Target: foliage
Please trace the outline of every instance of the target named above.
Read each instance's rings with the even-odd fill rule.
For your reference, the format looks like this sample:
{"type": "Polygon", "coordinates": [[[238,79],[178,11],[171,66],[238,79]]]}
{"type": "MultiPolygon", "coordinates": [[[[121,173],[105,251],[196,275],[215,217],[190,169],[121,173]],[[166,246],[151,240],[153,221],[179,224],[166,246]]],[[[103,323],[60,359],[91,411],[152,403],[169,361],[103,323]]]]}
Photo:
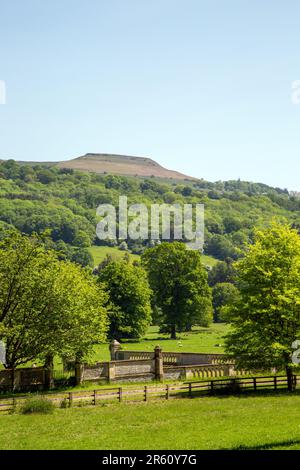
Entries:
{"type": "Polygon", "coordinates": [[[232,266],[232,262],[230,261],[225,262],[221,261],[214,265],[208,274],[208,281],[210,286],[212,287],[217,284],[222,283],[233,283],[234,281],[234,270],[232,266]]]}
{"type": "Polygon", "coordinates": [[[20,408],[20,413],[23,414],[52,414],[54,411],[55,406],[54,406],[53,402],[48,399],[44,396],[34,396],[27,398],[20,408]]]}
{"type": "Polygon", "coordinates": [[[239,294],[238,289],[233,284],[229,283],[218,283],[213,287],[212,292],[213,303],[214,313],[214,321],[217,322],[222,321],[226,321],[226,313],[225,306],[229,306],[235,302],[239,294]]]}
{"type": "Polygon", "coordinates": [[[142,267],[137,265],[132,265],[129,260],[124,259],[120,260],[111,260],[108,258],[106,263],[103,263],[98,276],[99,282],[103,284],[109,295],[110,302],[109,309],[109,337],[120,340],[122,338],[139,338],[145,334],[151,320],[151,306],[150,302],[151,294],[147,278],[146,273],[142,267]]]}
{"type": "Polygon", "coordinates": [[[37,358],[57,354],[75,354],[79,351],[86,354],[91,349],[94,341],[104,341],[107,326],[106,311],[103,304],[107,301],[106,295],[96,284],[91,274],[68,261],[59,261],[55,252],[46,248],[42,239],[34,235],[30,237],[13,232],[0,243],[0,338],[6,343],[6,367],[15,367],[37,358]]]}
{"type": "MultiPolygon", "coordinates": [[[[252,240],[254,226],[263,227],[275,217],[282,221],[287,220],[296,227],[300,226],[299,214],[300,208],[300,198],[287,191],[265,185],[240,181],[217,182],[213,183],[202,180],[191,182],[178,182],[172,179],[164,181],[160,179],[129,177],[114,175],[102,175],[58,168],[55,164],[20,164],[12,160],[0,161],[0,239],[2,231],[13,228],[28,234],[41,233],[48,229],[53,243],[53,249],[58,250],[62,242],[69,247],[63,250],[64,257],[88,267],[92,264],[85,250],[91,245],[100,243],[95,234],[96,218],[96,207],[102,203],[109,203],[117,206],[119,195],[127,195],[129,203],[145,203],[148,207],[153,203],[187,203],[192,204],[205,203],[206,235],[205,253],[224,261],[240,257],[246,243],[252,240]]],[[[143,243],[127,240],[128,248],[139,254],[150,245],[150,241],[143,243]]]]}
{"type": "Polygon", "coordinates": [[[176,338],[176,331],[189,330],[194,325],[207,326],[210,321],[212,312],[211,297],[211,292],[207,282],[207,273],[201,262],[201,257],[198,251],[192,250],[187,250],[185,244],[178,242],[169,243],[165,242],[160,245],[148,249],[142,256],[142,261],[148,272],[150,285],[153,291],[154,302],[160,309],[162,314],[161,321],[161,325],[165,325],[170,333],[172,338],[176,338]]]}
{"type": "Polygon", "coordinates": [[[274,223],[270,228],[260,231],[256,231],[254,244],[249,246],[246,256],[235,265],[238,277],[238,286],[241,294],[232,308],[232,316],[233,330],[228,336],[226,343],[227,352],[234,356],[239,366],[248,368],[285,367],[289,370],[293,350],[292,343],[300,337],[300,238],[297,232],[287,226],[283,226],[274,223]]]}

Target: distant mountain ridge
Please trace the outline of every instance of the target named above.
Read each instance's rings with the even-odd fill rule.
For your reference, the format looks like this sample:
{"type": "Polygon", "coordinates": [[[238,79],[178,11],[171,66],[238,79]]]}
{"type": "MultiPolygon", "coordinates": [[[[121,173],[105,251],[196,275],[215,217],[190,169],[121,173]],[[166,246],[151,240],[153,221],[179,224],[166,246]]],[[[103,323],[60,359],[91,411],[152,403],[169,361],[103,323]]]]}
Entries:
{"type": "Polygon", "coordinates": [[[66,168],[103,174],[104,173],[114,174],[126,176],[155,177],[176,179],[177,180],[198,180],[196,179],[176,171],[167,169],[148,157],[140,157],[123,155],[98,153],[87,153],[86,155],[67,161],[57,162],[59,163],[54,164],[60,168],[66,168]]]}

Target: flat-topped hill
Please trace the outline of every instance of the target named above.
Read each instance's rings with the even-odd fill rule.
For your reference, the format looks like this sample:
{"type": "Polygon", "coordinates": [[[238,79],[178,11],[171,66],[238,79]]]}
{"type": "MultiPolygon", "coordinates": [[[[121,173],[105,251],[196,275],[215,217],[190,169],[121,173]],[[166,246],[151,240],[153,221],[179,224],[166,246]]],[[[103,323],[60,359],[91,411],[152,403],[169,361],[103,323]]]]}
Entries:
{"type": "Polygon", "coordinates": [[[194,180],[196,179],[176,171],[166,169],[150,158],[143,157],[109,154],[101,154],[87,153],[86,155],[67,161],[60,162],[55,165],[61,168],[67,168],[98,173],[102,173],[115,174],[127,176],[153,177],[168,178],[186,180],[194,180]]]}

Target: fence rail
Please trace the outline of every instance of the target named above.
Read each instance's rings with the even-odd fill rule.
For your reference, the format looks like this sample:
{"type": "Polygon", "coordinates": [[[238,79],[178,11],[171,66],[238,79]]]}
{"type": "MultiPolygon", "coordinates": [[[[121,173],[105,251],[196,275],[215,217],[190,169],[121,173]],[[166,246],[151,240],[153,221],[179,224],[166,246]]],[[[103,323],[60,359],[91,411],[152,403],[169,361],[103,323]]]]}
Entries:
{"type": "MultiPolygon", "coordinates": [[[[112,402],[125,402],[129,403],[136,402],[147,401],[155,399],[168,399],[188,397],[205,396],[222,393],[227,393],[231,394],[262,390],[282,390],[287,389],[288,384],[286,376],[257,376],[253,377],[221,379],[217,379],[206,381],[200,381],[186,382],[179,384],[151,385],[146,385],[142,387],[124,389],[123,387],[105,388],[84,391],[60,392],[55,392],[44,394],[43,395],[53,402],[56,406],[65,407],[95,405],[99,403],[112,402]]],[[[29,397],[28,396],[17,396],[0,399],[0,412],[11,412],[21,405],[29,397]]],[[[293,375],[293,382],[296,389],[299,376],[293,375]]]]}

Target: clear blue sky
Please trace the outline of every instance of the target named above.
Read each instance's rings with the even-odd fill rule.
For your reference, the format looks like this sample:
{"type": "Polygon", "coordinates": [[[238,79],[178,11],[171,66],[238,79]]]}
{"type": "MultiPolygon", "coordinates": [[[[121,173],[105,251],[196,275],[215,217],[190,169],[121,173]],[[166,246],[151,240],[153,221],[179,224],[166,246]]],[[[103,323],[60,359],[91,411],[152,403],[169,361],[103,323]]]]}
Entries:
{"type": "Polygon", "coordinates": [[[299,0],[79,0],[0,0],[0,79],[6,81],[7,105],[0,105],[0,157],[27,160],[65,160],[90,152],[108,152],[151,157],[166,167],[209,180],[240,178],[300,190],[300,107],[291,102],[291,83],[300,79],[300,4],[299,0]]]}

